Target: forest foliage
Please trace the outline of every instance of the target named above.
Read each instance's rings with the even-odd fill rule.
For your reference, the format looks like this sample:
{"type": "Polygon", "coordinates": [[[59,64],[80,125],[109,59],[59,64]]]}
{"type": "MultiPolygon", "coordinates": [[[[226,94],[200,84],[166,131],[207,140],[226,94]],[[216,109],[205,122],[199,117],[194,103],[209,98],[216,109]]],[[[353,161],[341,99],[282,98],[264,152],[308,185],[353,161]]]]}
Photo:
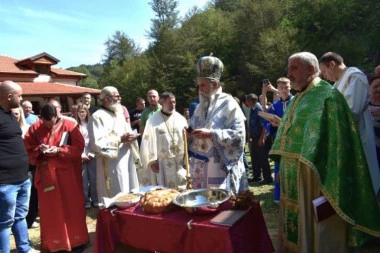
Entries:
{"type": "Polygon", "coordinates": [[[194,7],[182,19],[178,15],[178,2],[174,0],[153,0],[149,3],[156,16],[151,19],[151,27],[147,34],[150,41],[148,48],[142,51],[124,31],[117,31],[110,37],[105,40],[106,49],[104,53],[102,63],[68,68],[74,71],[85,73],[88,77],[79,83],[83,87],[100,88],[111,85],[117,87],[122,97],[122,103],[132,110],[137,97],[146,97],[146,92],[150,89],[155,89],[159,92],[170,91],[177,96],[177,110],[181,112],[195,98],[196,70],[196,63],[199,57],[212,54],[223,61],[225,68],[221,79],[224,91],[238,97],[244,94],[261,92],[261,80],[268,77],[274,84],[277,77],[286,76],[287,58],[293,53],[300,51],[310,51],[318,57],[328,51],[334,51],[342,55],[347,66],[355,66],[372,72],[375,66],[380,65],[380,23],[377,18],[380,11],[380,1],[374,0],[213,0],[203,9],[194,7]]]}

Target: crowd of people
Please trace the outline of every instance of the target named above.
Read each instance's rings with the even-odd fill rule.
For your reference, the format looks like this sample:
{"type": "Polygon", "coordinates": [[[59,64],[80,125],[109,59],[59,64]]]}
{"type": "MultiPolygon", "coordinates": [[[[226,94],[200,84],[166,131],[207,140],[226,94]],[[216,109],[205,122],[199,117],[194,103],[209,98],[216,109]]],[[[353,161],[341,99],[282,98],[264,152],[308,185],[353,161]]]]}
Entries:
{"type": "Polygon", "coordinates": [[[143,98],[136,98],[136,107],[129,112],[121,103],[121,97],[116,87],[108,86],[103,88],[98,96],[99,108],[91,103],[91,94],[83,94],[80,103],[73,106],[70,117],[61,113],[62,106],[58,100],[51,99],[41,109],[40,117],[34,115],[31,101],[22,101],[22,89],[16,82],[8,81],[0,82],[0,176],[0,252],[9,252],[11,232],[14,236],[18,252],[37,252],[29,242],[27,228],[32,227],[38,214],[40,218],[41,249],[50,252],[86,247],[89,242],[86,220],[86,209],[101,206],[103,197],[111,198],[121,192],[138,191],[140,186],[153,185],[182,189],[191,184],[192,188],[222,188],[235,195],[249,188],[249,183],[274,184],[274,201],[280,204],[278,252],[347,252],[349,248],[362,245],[371,238],[380,236],[380,156],[380,67],[367,77],[358,68],[346,66],[341,55],[328,51],[319,60],[310,52],[300,52],[289,56],[287,77],[278,77],[275,88],[268,79],[263,79],[261,96],[251,93],[237,99],[223,92],[221,79],[224,66],[221,60],[212,56],[201,57],[196,64],[197,97],[182,114],[176,111],[176,95],[167,91],[160,94],[154,89],[147,91],[147,108],[143,98]],[[334,211],[322,220],[318,220],[318,208],[313,207],[313,201],[322,195],[334,211]],[[245,158],[245,145],[249,147],[252,163],[252,174],[245,158]],[[274,160],[274,176],[269,161],[274,160]]]}

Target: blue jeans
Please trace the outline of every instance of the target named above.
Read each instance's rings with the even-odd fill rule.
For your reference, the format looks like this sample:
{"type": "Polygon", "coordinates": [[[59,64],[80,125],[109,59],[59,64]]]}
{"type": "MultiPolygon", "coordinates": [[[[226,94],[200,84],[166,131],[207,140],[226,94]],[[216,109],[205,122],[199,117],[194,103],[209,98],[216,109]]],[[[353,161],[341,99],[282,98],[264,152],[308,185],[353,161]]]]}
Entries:
{"type": "Polygon", "coordinates": [[[87,204],[91,204],[91,200],[93,204],[97,204],[98,202],[97,194],[96,171],[96,158],[94,158],[89,161],[85,162],[82,162],[82,172],[83,188],[85,200],[86,205],[87,204]]]}
{"type": "Polygon", "coordinates": [[[15,239],[17,250],[21,253],[28,252],[31,248],[28,236],[27,224],[25,218],[28,213],[31,184],[30,178],[20,183],[14,184],[0,184],[0,253],[10,253],[10,241],[11,229],[15,239]]]}

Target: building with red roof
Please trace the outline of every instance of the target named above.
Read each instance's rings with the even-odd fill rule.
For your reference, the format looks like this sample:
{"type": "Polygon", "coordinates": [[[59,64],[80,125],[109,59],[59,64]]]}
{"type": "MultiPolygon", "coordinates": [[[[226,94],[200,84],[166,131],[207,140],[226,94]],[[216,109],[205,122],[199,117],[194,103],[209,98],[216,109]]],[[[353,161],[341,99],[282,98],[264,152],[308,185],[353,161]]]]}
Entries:
{"type": "Polygon", "coordinates": [[[69,112],[72,105],[76,104],[79,100],[83,93],[89,93],[96,99],[101,90],[78,86],[78,82],[87,77],[85,74],[62,69],[55,68],[51,67],[59,62],[59,60],[52,56],[44,52],[43,53],[20,60],[6,56],[0,55],[0,81],[11,80],[18,83],[23,88],[23,99],[31,101],[33,105],[33,109],[36,114],[39,114],[39,109],[47,103],[52,98],[57,99],[61,103],[63,112],[69,112]]]}

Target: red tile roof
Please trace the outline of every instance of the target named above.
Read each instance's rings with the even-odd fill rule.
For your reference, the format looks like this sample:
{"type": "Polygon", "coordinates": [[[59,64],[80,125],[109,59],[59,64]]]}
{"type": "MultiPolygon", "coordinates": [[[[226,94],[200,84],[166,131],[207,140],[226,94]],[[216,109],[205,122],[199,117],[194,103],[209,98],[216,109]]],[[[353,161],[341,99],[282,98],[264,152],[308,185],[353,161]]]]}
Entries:
{"type": "Polygon", "coordinates": [[[39,95],[37,96],[46,95],[54,95],[52,96],[61,95],[71,95],[76,94],[80,95],[86,92],[90,93],[91,94],[100,94],[100,90],[96,89],[89,88],[77,86],[58,83],[38,82],[16,82],[22,87],[24,96],[29,95],[39,95]]]}
{"type": "MultiPolygon", "coordinates": [[[[44,52],[40,54],[20,60],[6,56],[0,55],[0,77],[9,78],[15,77],[15,80],[24,80],[24,82],[18,82],[23,89],[23,94],[26,96],[42,96],[47,95],[51,96],[62,95],[80,95],[86,92],[95,95],[100,93],[100,90],[54,82],[32,82],[33,79],[39,76],[39,73],[23,66],[28,66],[29,61],[39,61],[42,57],[46,61],[50,62],[54,64],[59,61],[59,60],[44,52]]],[[[85,74],[67,70],[50,67],[50,76],[55,80],[63,82],[62,80],[66,80],[69,82],[76,82],[87,76],[85,74]]]]}
{"type": "MultiPolygon", "coordinates": [[[[17,59],[1,55],[0,56],[0,73],[11,73],[16,74],[14,73],[23,74],[34,74],[38,75],[38,73],[34,71],[18,65],[15,64],[24,60],[26,59],[24,59],[20,61],[17,59]]],[[[51,72],[56,73],[57,77],[62,76],[70,76],[83,77],[87,76],[85,74],[67,70],[55,68],[51,67],[51,72]]],[[[25,58],[28,59],[30,58],[25,58]]]]}
{"type": "Polygon", "coordinates": [[[19,60],[13,58],[1,55],[0,56],[0,73],[11,73],[30,74],[34,74],[38,75],[38,73],[32,70],[20,67],[14,64],[19,60]]]}
{"type": "Polygon", "coordinates": [[[86,77],[87,75],[85,74],[72,71],[61,69],[51,67],[51,72],[52,72],[60,76],[66,75],[71,76],[79,76],[86,77]]]}

